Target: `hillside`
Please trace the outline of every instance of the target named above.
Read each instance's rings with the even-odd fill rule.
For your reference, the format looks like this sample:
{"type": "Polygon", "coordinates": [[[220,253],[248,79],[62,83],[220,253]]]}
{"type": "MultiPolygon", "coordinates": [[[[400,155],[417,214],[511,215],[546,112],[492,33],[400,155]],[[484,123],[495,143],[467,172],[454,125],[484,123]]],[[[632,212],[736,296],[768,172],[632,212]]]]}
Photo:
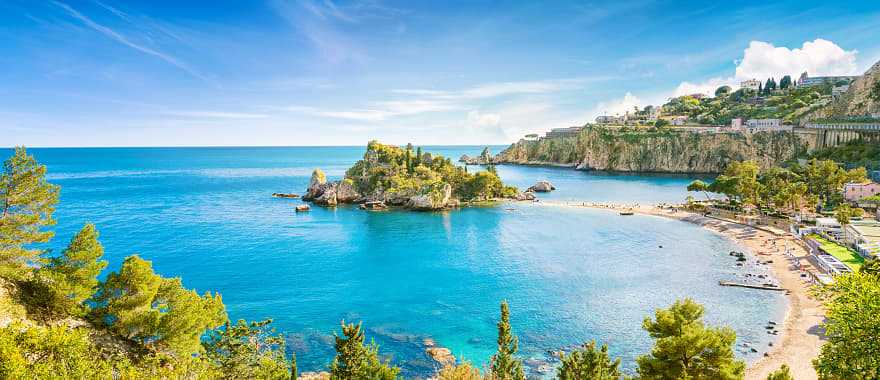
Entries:
{"type": "Polygon", "coordinates": [[[511,145],[496,157],[496,162],[520,164],[561,164],[573,166],[583,170],[635,172],[690,173],[719,173],[732,161],[753,160],[766,167],[794,158],[805,152],[806,146],[795,134],[788,132],[762,132],[751,135],[731,133],[711,134],[640,128],[609,128],[588,126],[575,137],[546,138],[535,141],[522,140],[511,145]]]}
{"type": "Polygon", "coordinates": [[[860,77],[853,82],[847,92],[837,101],[830,105],[828,115],[829,117],[840,118],[859,116],[875,115],[880,113],[880,62],[877,62],[867,71],[860,77]]]}

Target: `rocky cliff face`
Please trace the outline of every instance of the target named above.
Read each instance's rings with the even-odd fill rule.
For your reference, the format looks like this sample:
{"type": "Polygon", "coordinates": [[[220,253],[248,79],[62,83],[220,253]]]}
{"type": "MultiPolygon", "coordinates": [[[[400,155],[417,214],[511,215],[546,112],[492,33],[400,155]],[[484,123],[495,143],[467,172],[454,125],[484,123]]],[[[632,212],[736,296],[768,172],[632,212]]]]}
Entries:
{"type": "Polygon", "coordinates": [[[497,162],[519,164],[565,165],[585,170],[636,172],[691,173],[720,173],[731,161],[754,160],[766,167],[794,158],[805,151],[806,145],[798,136],[790,132],[765,132],[748,135],[728,133],[722,134],[703,134],[673,131],[631,130],[615,130],[598,127],[587,127],[577,137],[546,138],[536,141],[520,141],[510,146],[496,157],[497,162]]]}
{"type": "Polygon", "coordinates": [[[840,100],[832,104],[831,114],[835,117],[856,116],[862,116],[880,113],[880,62],[877,62],[862,76],[852,82],[849,89],[845,94],[841,96],[840,100]]]}

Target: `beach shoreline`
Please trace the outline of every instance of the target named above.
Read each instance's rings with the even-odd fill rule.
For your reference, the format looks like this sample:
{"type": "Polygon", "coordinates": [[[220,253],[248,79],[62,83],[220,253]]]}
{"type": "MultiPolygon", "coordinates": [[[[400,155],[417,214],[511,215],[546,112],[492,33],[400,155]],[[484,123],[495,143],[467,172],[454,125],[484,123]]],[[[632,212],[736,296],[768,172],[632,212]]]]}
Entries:
{"type": "Polygon", "coordinates": [[[811,362],[820,352],[822,341],[819,327],[824,318],[824,310],[822,304],[810,295],[810,285],[806,278],[802,276],[804,269],[818,271],[807,258],[808,253],[793,235],[787,233],[757,228],[732,221],[709,217],[680,209],[661,208],[656,205],[622,204],[595,202],[567,202],[541,201],[540,204],[565,207],[578,207],[618,212],[631,212],[635,214],[667,218],[695,224],[730,239],[749,251],[751,256],[772,262],[767,265],[780,287],[787,289],[786,296],[788,303],[779,337],[773,346],[766,352],[765,356],[748,366],[745,378],[749,380],[764,380],[768,375],[785,363],[789,366],[792,376],[796,379],[812,380],[818,378],[811,362]],[[790,256],[786,256],[783,247],[788,250],[790,256]]]}

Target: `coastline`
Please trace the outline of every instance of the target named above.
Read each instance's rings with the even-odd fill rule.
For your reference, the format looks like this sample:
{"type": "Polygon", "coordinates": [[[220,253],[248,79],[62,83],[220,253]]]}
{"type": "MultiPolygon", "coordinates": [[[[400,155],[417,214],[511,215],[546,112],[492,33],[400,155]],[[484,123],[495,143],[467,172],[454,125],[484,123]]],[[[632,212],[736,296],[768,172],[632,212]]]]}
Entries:
{"type": "Polygon", "coordinates": [[[748,250],[749,254],[756,257],[762,257],[773,261],[769,266],[772,274],[779,282],[780,286],[788,290],[785,294],[788,301],[788,305],[779,338],[765,356],[748,366],[745,378],[749,380],[763,380],[783,364],[787,364],[794,378],[800,380],[811,380],[819,378],[811,363],[812,359],[819,355],[822,343],[818,327],[824,319],[824,310],[822,304],[810,296],[810,284],[801,277],[802,270],[797,267],[818,271],[807,258],[808,252],[790,234],[784,233],[780,234],[730,221],[707,217],[687,211],[662,209],[654,205],[630,205],[594,202],[567,203],[548,201],[542,201],[538,204],[563,207],[578,207],[607,210],[617,212],[625,211],[643,215],[667,218],[695,224],[732,240],[748,250]],[[783,247],[789,248],[794,258],[785,257],[783,247]]]}

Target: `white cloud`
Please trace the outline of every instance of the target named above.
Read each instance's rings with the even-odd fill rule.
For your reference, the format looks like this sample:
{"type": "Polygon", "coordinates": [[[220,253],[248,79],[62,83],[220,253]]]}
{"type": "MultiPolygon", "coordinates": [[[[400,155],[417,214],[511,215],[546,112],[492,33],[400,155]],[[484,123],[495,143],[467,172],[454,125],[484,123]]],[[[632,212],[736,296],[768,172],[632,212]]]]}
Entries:
{"type": "Polygon", "coordinates": [[[728,85],[734,88],[738,88],[741,81],[754,78],[763,81],[772,77],[778,80],[786,75],[791,75],[794,81],[802,72],[807,72],[811,76],[838,75],[859,75],[856,61],[858,50],[845,50],[833,42],[822,39],[804,42],[800,48],[777,47],[770,43],[761,41],[751,41],[748,47],[744,49],[742,59],[736,61],[736,66],[734,74],[726,77],[722,76],[710,78],[701,82],[692,82],[686,81],[679,84],[670,96],[679,96],[697,93],[712,95],[717,88],[723,85],[728,85]]]}
{"type": "Polygon", "coordinates": [[[633,110],[637,106],[641,106],[642,102],[638,97],[628,92],[622,98],[614,99],[610,101],[598,103],[588,115],[589,120],[593,120],[596,116],[605,115],[610,115],[623,114],[624,112],[633,110]]]}
{"type": "Polygon", "coordinates": [[[790,49],[785,47],[777,47],[770,43],[759,41],[752,41],[744,51],[743,59],[737,65],[735,76],[738,80],[755,78],[764,79],[771,77],[779,78],[785,75],[791,75],[795,77],[806,71],[812,76],[835,75],[858,75],[856,61],[857,50],[847,51],[831,41],[820,39],[815,40],[804,42],[801,48],[790,49]]]}
{"type": "Polygon", "coordinates": [[[715,77],[699,83],[683,82],[675,89],[673,96],[678,97],[676,96],[688,95],[697,93],[713,95],[718,87],[725,85],[730,85],[736,81],[732,78],[715,77]]]}
{"type": "Polygon", "coordinates": [[[467,120],[469,125],[479,128],[488,127],[495,127],[499,125],[501,120],[501,115],[497,113],[482,113],[477,110],[473,110],[467,113],[467,120]]]}

